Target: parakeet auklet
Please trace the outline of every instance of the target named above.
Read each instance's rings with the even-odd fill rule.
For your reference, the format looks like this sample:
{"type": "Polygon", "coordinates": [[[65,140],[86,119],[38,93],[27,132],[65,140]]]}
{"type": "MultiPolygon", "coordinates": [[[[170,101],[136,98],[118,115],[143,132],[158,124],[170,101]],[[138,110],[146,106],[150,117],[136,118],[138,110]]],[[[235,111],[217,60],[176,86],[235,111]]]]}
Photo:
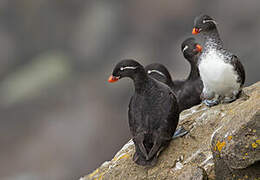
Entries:
{"type": "Polygon", "coordinates": [[[163,64],[157,63],[153,63],[151,64],[150,64],[146,66],[145,67],[145,72],[151,77],[161,82],[162,82],[167,85],[173,90],[174,90],[174,82],[173,82],[170,74],[168,70],[163,64]]]}
{"type": "Polygon", "coordinates": [[[181,48],[184,56],[188,61],[190,64],[191,68],[190,73],[187,79],[180,81],[181,80],[173,81],[172,80],[171,76],[167,68],[163,65],[158,63],[154,63],[149,65],[145,67],[146,73],[150,76],[166,84],[172,89],[175,94],[178,101],[179,108],[180,112],[191,107],[200,103],[201,102],[200,97],[203,87],[202,83],[196,63],[197,63],[198,55],[201,52],[202,48],[199,44],[196,43],[194,38],[188,38],[182,43],[181,48]]]}
{"type": "Polygon", "coordinates": [[[168,86],[150,77],[146,74],[143,66],[134,60],[123,60],[115,66],[112,74],[109,78],[108,82],[114,82],[122,78],[127,77],[131,78],[134,82],[135,91],[131,99],[129,104],[128,117],[130,130],[135,146],[136,151],[133,157],[133,161],[140,165],[147,166],[153,166],[157,161],[159,155],[162,150],[167,147],[171,140],[177,126],[179,118],[179,113],[177,101],[174,94],[168,86]]]}
{"type": "Polygon", "coordinates": [[[199,59],[198,66],[201,78],[204,86],[202,95],[200,96],[204,99],[204,103],[208,106],[213,106],[219,104],[220,102],[224,103],[228,103],[233,101],[237,99],[240,93],[245,80],[245,72],[243,66],[239,60],[239,58],[225,49],[223,48],[223,44],[218,32],[216,24],[216,21],[207,15],[201,15],[196,17],[194,21],[194,26],[192,34],[196,34],[200,33],[205,40],[205,44],[203,47],[204,50],[199,59]]]}
{"type": "MultiPolygon", "coordinates": [[[[153,63],[146,66],[145,67],[145,72],[151,77],[161,82],[162,82],[167,85],[174,91],[174,84],[172,80],[171,76],[167,68],[163,65],[159,63],[153,63]]],[[[173,136],[173,140],[174,139],[178,137],[181,137],[187,134],[188,132],[184,127],[181,127],[177,128],[173,136]]],[[[178,103],[178,104],[180,108],[179,101],[178,103]]],[[[178,102],[178,98],[176,96],[177,100],[178,102]]]]}

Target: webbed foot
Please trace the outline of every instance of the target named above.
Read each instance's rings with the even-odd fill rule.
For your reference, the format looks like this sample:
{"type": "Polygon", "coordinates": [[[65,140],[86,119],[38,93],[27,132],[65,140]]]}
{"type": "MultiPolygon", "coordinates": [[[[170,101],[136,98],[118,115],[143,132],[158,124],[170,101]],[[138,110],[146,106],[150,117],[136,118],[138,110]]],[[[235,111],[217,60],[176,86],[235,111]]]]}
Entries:
{"type": "Polygon", "coordinates": [[[236,100],[238,98],[235,96],[231,97],[226,97],[223,99],[223,103],[230,103],[236,100]]]}
{"type": "Polygon", "coordinates": [[[207,99],[202,102],[209,107],[211,107],[219,104],[219,100],[207,100],[207,99]]]}
{"type": "Polygon", "coordinates": [[[185,129],[183,129],[185,128],[181,126],[180,128],[179,126],[178,130],[177,128],[172,138],[173,139],[184,136],[189,132],[185,129]]]}

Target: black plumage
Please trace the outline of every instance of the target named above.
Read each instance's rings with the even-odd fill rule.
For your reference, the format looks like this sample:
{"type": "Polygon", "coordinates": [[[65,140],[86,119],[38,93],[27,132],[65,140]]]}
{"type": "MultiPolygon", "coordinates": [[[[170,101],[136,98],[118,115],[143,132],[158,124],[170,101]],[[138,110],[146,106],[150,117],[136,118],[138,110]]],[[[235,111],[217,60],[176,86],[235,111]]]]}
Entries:
{"type": "Polygon", "coordinates": [[[131,99],[129,104],[128,117],[130,130],[135,146],[136,151],[133,158],[134,162],[140,165],[147,166],[153,166],[157,161],[158,156],[163,149],[167,147],[171,140],[177,126],[179,118],[179,113],[177,101],[173,93],[169,87],[162,83],[148,76],[145,71],[142,65],[133,60],[123,60],[117,64],[114,69],[111,77],[109,78],[109,82],[113,82],[124,77],[130,77],[134,82],[135,91],[131,99]]]}
{"type": "Polygon", "coordinates": [[[175,94],[178,101],[179,108],[180,112],[191,107],[200,103],[201,102],[200,95],[202,91],[203,87],[203,86],[196,63],[199,55],[201,51],[201,47],[200,45],[196,43],[194,38],[187,38],[182,44],[181,48],[184,56],[188,61],[190,64],[191,69],[188,77],[184,80],[180,80],[172,81],[171,75],[167,69],[164,65],[158,63],[154,63],[149,65],[145,67],[146,73],[150,76],[166,84],[172,89],[175,94]]]}
{"type": "Polygon", "coordinates": [[[221,102],[226,103],[232,102],[237,99],[241,91],[245,81],[245,72],[243,66],[240,61],[238,57],[230,52],[223,48],[223,43],[219,35],[216,21],[208,15],[203,14],[196,17],[194,21],[194,27],[192,33],[196,34],[200,33],[204,39],[205,43],[203,52],[199,59],[198,64],[199,69],[200,73],[203,83],[204,87],[202,95],[204,99],[204,103],[209,106],[214,106],[221,102]]]}
{"type": "Polygon", "coordinates": [[[238,74],[238,77],[237,82],[240,83],[241,88],[244,84],[245,80],[245,73],[244,68],[242,64],[239,60],[239,59],[236,55],[232,55],[231,61],[230,62],[233,66],[234,67],[234,71],[238,74]]]}
{"type": "Polygon", "coordinates": [[[146,66],[145,65],[145,70],[148,75],[153,78],[157,80],[166,84],[167,85],[174,91],[174,89],[175,83],[174,83],[170,74],[168,70],[163,64],[157,63],[154,63],[150,64],[146,66]]]}

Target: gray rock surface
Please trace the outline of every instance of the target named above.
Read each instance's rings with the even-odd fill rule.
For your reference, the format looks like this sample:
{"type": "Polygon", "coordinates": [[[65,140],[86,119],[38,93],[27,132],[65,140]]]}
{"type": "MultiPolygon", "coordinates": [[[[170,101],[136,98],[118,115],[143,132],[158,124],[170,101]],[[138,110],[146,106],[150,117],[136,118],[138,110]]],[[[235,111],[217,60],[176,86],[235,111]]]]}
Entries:
{"type": "Polygon", "coordinates": [[[190,167],[186,167],[184,172],[177,177],[177,180],[208,180],[207,175],[204,169],[199,167],[194,166],[194,167],[192,166],[188,166],[190,167]]]}
{"type": "Polygon", "coordinates": [[[224,176],[226,180],[227,179],[260,179],[260,108],[259,91],[257,91],[258,86],[252,86],[251,89],[246,91],[247,94],[250,94],[247,101],[243,103],[230,104],[227,110],[232,115],[222,119],[222,123],[220,127],[216,130],[211,141],[213,157],[215,165],[215,169],[216,179],[222,180],[224,176]]]}
{"type": "Polygon", "coordinates": [[[131,140],[119,151],[111,161],[104,162],[100,167],[90,174],[81,178],[81,180],[100,179],[104,180],[117,179],[129,179],[134,180],[151,179],[158,180],[163,179],[167,180],[174,179],[192,180],[219,179],[260,179],[259,171],[260,149],[260,138],[259,134],[260,120],[260,82],[244,89],[244,92],[240,98],[234,102],[229,104],[221,104],[217,106],[209,108],[202,104],[194,107],[181,113],[180,124],[190,131],[186,136],[180,138],[174,139],[166,150],[162,152],[156,166],[149,168],[142,167],[137,165],[131,160],[134,153],[134,146],[131,140]]]}

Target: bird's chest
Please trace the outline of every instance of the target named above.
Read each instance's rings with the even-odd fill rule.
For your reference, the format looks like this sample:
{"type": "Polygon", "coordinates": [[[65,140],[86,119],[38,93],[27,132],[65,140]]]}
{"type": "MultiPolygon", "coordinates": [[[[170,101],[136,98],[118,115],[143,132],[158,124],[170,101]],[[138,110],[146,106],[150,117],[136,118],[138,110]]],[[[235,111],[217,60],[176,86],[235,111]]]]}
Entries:
{"type": "Polygon", "coordinates": [[[215,90],[228,88],[231,86],[236,86],[237,82],[237,75],[234,70],[233,66],[229,63],[225,62],[225,57],[220,53],[214,50],[215,51],[210,51],[204,54],[202,54],[199,66],[200,75],[204,85],[209,88],[212,89],[217,89],[215,90]]]}

